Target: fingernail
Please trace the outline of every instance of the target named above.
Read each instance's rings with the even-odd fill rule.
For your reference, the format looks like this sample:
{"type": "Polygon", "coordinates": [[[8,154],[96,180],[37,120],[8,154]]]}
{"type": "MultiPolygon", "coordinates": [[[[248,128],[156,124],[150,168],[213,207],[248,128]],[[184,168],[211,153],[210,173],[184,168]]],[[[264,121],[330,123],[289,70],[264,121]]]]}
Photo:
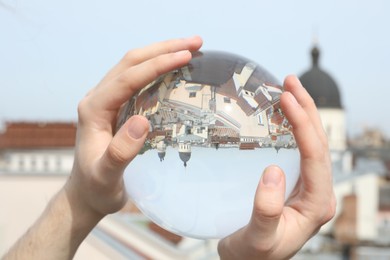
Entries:
{"type": "Polygon", "coordinates": [[[269,186],[276,186],[280,183],[282,179],[282,175],[281,170],[277,167],[271,167],[273,166],[269,167],[264,171],[262,179],[264,185],[269,186]]]}
{"type": "Polygon", "coordinates": [[[130,122],[129,123],[128,129],[128,133],[132,138],[137,139],[141,138],[144,134],[146,130],[144,124],[139,121],[144,119],[134,118],[132,118],[130,122]]]}

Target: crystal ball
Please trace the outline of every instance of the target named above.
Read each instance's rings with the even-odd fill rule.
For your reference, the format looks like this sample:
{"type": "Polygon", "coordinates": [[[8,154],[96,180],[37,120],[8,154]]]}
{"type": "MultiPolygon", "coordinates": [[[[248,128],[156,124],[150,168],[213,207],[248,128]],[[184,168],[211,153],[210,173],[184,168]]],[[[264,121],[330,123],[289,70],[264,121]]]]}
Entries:
{"type": "Polygon", "coordinates": [[[273,76],[256,63],[248,59],[231,53],[216,51],[193,52],[193,57],[187,65],[163,75],[144,88],[127,102],[119,114],[118,128],[132,115],[143,115],[150,121],[150,129],[145,144],[135,159],[129,164],[124,173],[125,185],[130,197],[139,209],[156,224],[178,235],[203,239],[224,237],[246,225],[249,221],[253,207],[255,192],[264,168],[272,164],[280,166],[286,174],[286,197],[290,194],[299,176],[299,152],[289,123],[280,107],[279,101],[283,88],[273,76]]]}

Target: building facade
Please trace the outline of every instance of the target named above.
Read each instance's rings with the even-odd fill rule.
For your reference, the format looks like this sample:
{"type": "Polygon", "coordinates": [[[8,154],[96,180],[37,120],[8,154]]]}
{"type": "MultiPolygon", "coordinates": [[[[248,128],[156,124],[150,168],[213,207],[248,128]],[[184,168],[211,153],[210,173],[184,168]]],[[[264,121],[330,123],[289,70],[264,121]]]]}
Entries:
{"type": "MultiPolygon", "coordinates": [[[[66,181],[72,169],[77,126],[73,123],[13,122],[8,122],[0,132],[0,257],[27,231],[44,210],[51,198],[59,191],[66,181]]],[[[162,229],[143,216],[130,201],[121,211],[116,214],[105,217],[85,240],[78,250],[74,259],[94,259],[98,260],[123,259],[196,259],[202,258],[218,259],[216,248],[217,241],[209,240],[205,241],[183,238],[162,229]]]]}
{"type": "MultiPolygon", "coordinates": [[[[332,77],[319,66],[320,49],[315,45],[311,51],[312,67],[300,77],[303,85],[315,101],[328,138],[332,156],[334,179],[334,187],[337,200],[337,210],[336,217],[322,228],[319,236],[313,238],[294,259],[315,259],[322,254],[328,254],[337,257],[331,259],[342,259],[345,244],[355,249],[348,253],[348,257],[353,255],[358,259],[377,259],[372,257],[379,256],[389,260],[390,251],[385,249],[390,246],[390,177],[383,161],[390,161],[389,150],[383,137],[375,131],[371,131],[348,147],[345,114],[339,88],[332,77]],[[336,242],[343,246],[334,246],[336,242]],[[340,250],[335,253],[328,250],[340,250]]],[[[62,187],[69,175],[72,167],[77,126],[73,123],[55,123],[7,122],[0,131],[0,256],[22,235],[41,213],[52,196],[62,187]]],[[[142,215],[133,204],[129,203],[121,212],[107,217],[94,229],[79,249],[75,259],[218,259],[216,248],[218,240],[199,240],[180,237],[159,228],[142,215]]],[[[185,95],[189,101],[197,101],[198,108],[203,108],[204,97],[212,96],[212,88],[189,85],[179,98],[168,101],[179,103],[185,95]]],[[[238,135],[228,132],[223,128],[218,128],[210,140],[214,142],[223,143],[229,141],[239,142],[238,135]],[[223,140],[218,136],[229,136],[223,140]]],[[[191,147],[179,142],[181,158],[185,164],[190,158],[191,147]]],[[[242,84],[250,73],[250,65],[242,73],[234,76],[234,87],[242,84]]],[[[176,138],[186,131],[186,124],[176,124],[170,137],[176,138]]],[[[164,160],[166,145],[159,138],[156,144],[159,159],[164,160]]],[[[145,114],[156,108],[157,97],[148,101],[149,106],[144,108],[145,114]]],[[[249,105],[253,101],[254,94],[241,92],[242,96],[249,105]]],[[[171,120],[176,120],[174,111],[166,110],[163,116],[171,120]]],[[[162,121],[157,114],[152,120],[156,130],[162,121]]],[[[232,98],[222,100],[227,106],[238,105],[232,98]]],[[[204,129],[193,131],[200,138],[204,138],[204,129]]],[[[156,136],[160,135],[167,136],[167,132],[155,130],[156,136]]],[[[260,123],[267,124],[267,120],[257,117],[260,123]]],[[[265,97],[270,93],[263,93],[265,97]]]]}
{"type": "MultiPolygon", "coordinates": [[[[390,236],[389,229],[384,227],[390,220],[384,210],[387,200],[382,197],[388,189],[389,183],[385,176],[388,171],[386,167],[386,156],[377,155],[386,153],[384,142],[377,131],[371,130],[367,136],[354,141],[347,141],[345,111],[343,107],[339,88],[334,79],[325,71],[321,67],[319,63],[320,51],[318,46],[314,46],[311,51],[312,67],[300,76],[300,80],[313,99],[318,109],[327,136],[330,149],[333,167],[334,187],[337,202],[336,217],[321,229],[320,236],[333,237],[335,241],[323,240],[322,248],[336,242],[341,248],[333,250],[341,252],[341,257],[360,259],[369,259],[367,258],[359,258],[360,247],[369,244],[371,249],[365,248],[363,257],[367,257],[368,252],[374,253],[375,247],[380,248],[389,244],[388,239],[385,243],[382,235],[390,236]],[[364,152],[368,147],[372,153],[364,152]],[[358,143],[358,149],[355,148],[358,143]],[[376,156],[369,156],[375,154],[376,156]]],[[[321,251],[317,245],[316,254],[321,251]]],[[[382,251],[389,258],[389,252],[382,251]]],[[[310,249],[310,241],[306,247],[310,249]]],[[[309,255],[307,259],[315,256],[309,255]]]]}

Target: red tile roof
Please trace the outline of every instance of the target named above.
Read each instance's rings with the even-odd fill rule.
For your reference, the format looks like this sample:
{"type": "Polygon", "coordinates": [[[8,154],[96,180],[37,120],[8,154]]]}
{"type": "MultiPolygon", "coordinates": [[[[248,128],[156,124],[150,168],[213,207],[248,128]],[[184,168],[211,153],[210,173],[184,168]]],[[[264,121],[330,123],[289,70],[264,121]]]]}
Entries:
{"type": "Polygon", "coordinates": [[[9,122],[5,124],[5,129],[0,130],[0,149],[24,149],[51,148],[74,147],[77,127],[75,123],[67,122],[69,123],[59,122],[9,122]]]}

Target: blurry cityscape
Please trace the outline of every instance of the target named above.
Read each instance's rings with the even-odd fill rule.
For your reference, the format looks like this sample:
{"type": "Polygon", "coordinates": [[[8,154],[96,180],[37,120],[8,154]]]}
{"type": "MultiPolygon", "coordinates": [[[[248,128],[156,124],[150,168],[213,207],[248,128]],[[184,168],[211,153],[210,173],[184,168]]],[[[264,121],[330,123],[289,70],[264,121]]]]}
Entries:
{"type": "MultiPolygon", "coordinates": [[[[311,51],[312,59],[312,67],[300,77],[303,84],[313,98],[319,110],[324,128],[328,135],[333,165],[334,185],[337,201],[337,213],[333,220],[323,226],[319,233],[310,240],[293,259],[390,259],[390,141],[386,135],[374,127],[364,129],[358,136],[348,137],[346,129],[346,115],[339,89],[344,86],[338,86],[332,77],[320,67],[320,50],[314,45],[311,51]]],[[[47,203],[56,191],[63,185],[71,170],[73,159],[76,129],[77,125],[73,122],[62,123],[56,122],[10,122],[3,122],[0,131],[0,256],[21,236],[43,210],[47,203]]],[[[171,233],[150,222],[130,201],[121,211],[102,220],[80,247],[74,259],[219,259],[216,248],[218,240],[200,240],[182,237],[171,233]]]]}

